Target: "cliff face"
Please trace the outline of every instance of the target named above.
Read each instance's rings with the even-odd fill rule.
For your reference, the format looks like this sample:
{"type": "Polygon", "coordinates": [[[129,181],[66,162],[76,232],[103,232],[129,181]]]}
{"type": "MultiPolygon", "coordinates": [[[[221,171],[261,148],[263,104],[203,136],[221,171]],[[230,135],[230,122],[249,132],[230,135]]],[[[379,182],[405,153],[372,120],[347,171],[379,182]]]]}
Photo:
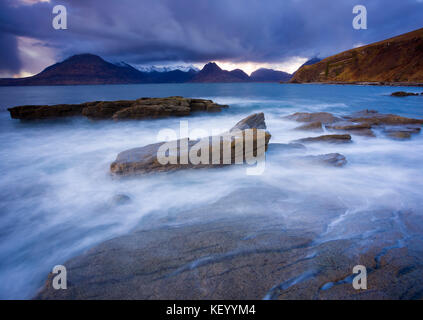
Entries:
{"type": "Polygon", "coordinates": [[[295,74],[291,81],[295,83],[320,82],[423,82],[423,29],[419,29],[412,32],[365,46],[349,50],[327,58],[313,65],[306,65],[300,68],[295,74]]]}

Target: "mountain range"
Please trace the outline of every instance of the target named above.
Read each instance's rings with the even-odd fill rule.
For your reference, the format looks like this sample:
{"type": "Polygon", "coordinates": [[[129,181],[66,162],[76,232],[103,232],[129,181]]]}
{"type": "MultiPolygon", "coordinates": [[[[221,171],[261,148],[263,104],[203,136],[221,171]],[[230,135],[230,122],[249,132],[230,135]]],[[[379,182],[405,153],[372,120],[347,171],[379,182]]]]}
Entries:
{"type": "Polygon", "coordinates": [[[292,77],[291,82],[296,83],[324,82],[335,83],[366,83],[403,84],[423,83],[423,28],[405,34],[364,46],[352,49],[329,57],[311,65],[306,65],[300,68],[292,77]]]}
{"type": "Polygon", "coordinates": [[[261,82],[322,83],[360,83],[393,84],[423,84],[423,28],[405,34],[364,46],[352,49],[321,60],[317,58],[313,58],[301,66],[293,75],[280,71],[262,68],[255,71],[249,76],[244,71],[237,69],[231,71],[223,70],[215,62],[209,62],[200,70],[194,68],[176,69],[157,68],[153,67],[140,70],[124,62],[112,63],[106,61],[97,55],[89,54],[83,54],[75,55],[63,61],[50,66],[34,76],[23,78],[8,78],[0,79],[0,86],[55,85],[106,84],[166,83],[239,82],[261,82]]]}
{"type": "Polygon", "coordinates": [[[156,70],[153,68],[143,71],[139,70],[124,62],[120,62],[115,64],[106,61],[97,55],[89,54],[79,54],[71,57],[63,61],[50,66],[34,76],[23,78],[6,78],[0,79],[0,86],[21,86],[44,85],[77,85],[100,84],[125,84],[148,83],[174,83],[197,82],[270,82],[289,81],[292,75],[282,72],[269,69],[260,69],[254,72],[250,77],[244,71],[237,69],[231,71],[223,70],[214,62],[209,62],[199,71],[193,68],[184,71],[177,69],[168,71],[166,70],[156,70]]]}

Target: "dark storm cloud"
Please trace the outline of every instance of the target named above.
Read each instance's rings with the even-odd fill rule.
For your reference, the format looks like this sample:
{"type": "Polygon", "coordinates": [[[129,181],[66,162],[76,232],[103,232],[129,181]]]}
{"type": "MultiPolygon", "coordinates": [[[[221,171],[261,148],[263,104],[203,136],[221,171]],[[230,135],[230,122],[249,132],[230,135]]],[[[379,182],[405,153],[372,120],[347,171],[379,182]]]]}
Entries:
{"type": "Polygon", "coordinates": [[[30,37],[41,41],[55,50],[58,59],[77,53],[86,52],[96,53],[112,60],[124,60],[131,63],[166,62],[172,61],[203,62],[211,60],[229,60],[235,62],[251,61],[256,62],[278,62],[293,56],[329,55],[349,48],[358,43],[369,43],[422,27],[423,5],[419,0],[255,0],[66,0],[53,0],[24,6],[19,0],[0,0],[0,41],[1,47],[0,72],[6,70],[18,70],[21,65],[17,53],[16,37],[30,37]],[[352,28],[352,7],[358,4],[365,4],[368,10],[368,30],[358,31],[352,28]],[[68,10],[68,30],[54,30],[51,25],[52,17],[52,7],[56,4],[64,4],[68,10]]]}
{"type": "Polygon", "coordinates": [[[13,74],[18,72],[21,68],[21,63],[18,56],[17,47],[17,43],[16,38],[12,35],[4,33],[0,33],[0,73],[8,73],[13,74]]]}

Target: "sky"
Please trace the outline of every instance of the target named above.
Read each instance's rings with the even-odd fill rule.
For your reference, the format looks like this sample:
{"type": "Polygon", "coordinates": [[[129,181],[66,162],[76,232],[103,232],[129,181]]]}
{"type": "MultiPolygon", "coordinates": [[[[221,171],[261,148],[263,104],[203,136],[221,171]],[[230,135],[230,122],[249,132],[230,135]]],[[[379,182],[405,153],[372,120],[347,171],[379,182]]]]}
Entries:
{"type": "Polygon", "coordinates": [[[75,54],[84,53],[96,54],[111,62],[124,61],[136,66],[147,66],[193,65],[200,68],[209,61],[217,62],[221,67],[228,70],[240,68],[249,73],[261,67],[292,72],[308,59],[316,56],[325,57],[355,47],[384,39],[423,27],[423,0],[200,0],[0,0],[0,77],[10,77],[27,76],[38,73],[48,66],[75,54]],[[367,9],[367,30],[354,30],[352,23],[354,18],[353,9],[354,5],[364,5],[367,9]],[[55,5],[64,5],[67,10],[67,30],[57,30],[52,27],[54,15],[52,11],[55,5]]]}

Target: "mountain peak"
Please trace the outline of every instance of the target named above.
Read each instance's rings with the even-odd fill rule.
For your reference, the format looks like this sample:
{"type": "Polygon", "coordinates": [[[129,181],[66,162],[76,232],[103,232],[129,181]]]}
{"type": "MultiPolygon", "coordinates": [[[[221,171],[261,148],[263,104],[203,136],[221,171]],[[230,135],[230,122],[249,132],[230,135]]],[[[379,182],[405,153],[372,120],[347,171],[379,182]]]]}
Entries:
{"type": "Polygon", "coordinates": [[[85,62],[89,63],[96,62],[105,62],[100,56],[92,54],[86,53],[82,54],[77,54],[69,57],[62,62],[85,62]]]}
{"type": "Polygon", "coordinates": [[[250,77],[253,81],[258,82],[285,82],[290,80],[291,78],[291,74],[281,71],[265,68],[261,68],[251,73],[250,77]]]}
{"type": "Polygon", "coordinates": [[[203,68],[201,71],[209,72],[222,71],[222,69],[214,62],[208,62],[203,68]]]}

